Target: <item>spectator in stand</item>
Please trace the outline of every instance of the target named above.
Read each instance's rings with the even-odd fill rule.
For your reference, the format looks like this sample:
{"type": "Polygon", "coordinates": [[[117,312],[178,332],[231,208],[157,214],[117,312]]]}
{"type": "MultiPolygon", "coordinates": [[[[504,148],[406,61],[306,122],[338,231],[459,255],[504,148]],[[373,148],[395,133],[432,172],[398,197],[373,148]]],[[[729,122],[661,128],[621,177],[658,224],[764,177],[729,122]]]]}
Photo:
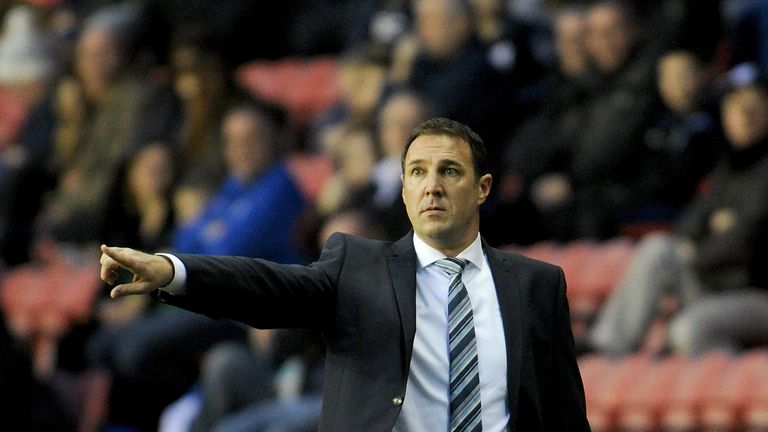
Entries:
{"type": "Polygon", "coordinates": [[[53,148],[54,152],[62,152],[67,154],[56,154],[50,159],[63,162],[54,169],[57,180],[57,186],[43,208],[40,227],[42,235],[49,235],[59,242],[85,244],[103,239],[106,228],[104,224],[108,208],[112,203],[109,198],[116,188],[119,170],[140,143],[168,135],[170,120],[170,101],[149,82],[131,73],[125,53],[130,43],[130,30],[136,18],[136,10],[118,5],[108,7],[95,13],[86,20],[76,44],[75,70],[76,74],[75,101],[80,103],[72,120],[54,116],[56,122],[73,121],[75,134],[69,136],[67,148],[53,148]]]}
{"type": "Polygon", "coordinates": [[[221,136],[219,129],[223,113],[233,94],[233,85],[230,71],[221,55],[217,52],[215,44],[204,35],[197,33],[192,30],[178,30],[172,45],[170,55],[173,89],[179,105],[180,116],[175,134],[178,144],[179,176],[182,182],[187,182],[190,176],[198,180],[208,179],[207,189],[218,187],[226,173],[226,164],[223,156],[221,136]]]}
{"type": "Polygon", "coordinates": [[[30,5],[17,5],[8,10],[3,16],[2,34],[0,34],[0,85],[2,92],[3,117],[0,126],[0,266],[20,264],[28,260],[28,246],[32,235],[33,221],[39,207],[39,198],[46,184],[39,172],[40,166],[44,163],[46,143],[31,140],[28,136],[36,133],[23,124],[29,109],[42,103],[55,80],[58,67],[50,35],[38,25],[39,17],[30,5]]]}
{"type": "MultiPolygon", "coordinates": [[[[303,197],[281,162],[278,144],[281,130],[275,114],[259,104],[249,101],[235,104],[225,112],[221,127],[229,176],[195,220],[177,228],[172,240],[173,251],[265,257],[285,263],[299,263],[303,257],[294,235],[303,207],[303,197]]],[[[118,387],[113,400],[135,400],[125,406],[117,402],[111,417],[112,424],[130,426],[142,430],[155,430],[162,409],[185,392],[197,379],[200,357],[215,344],[227,340],[245,338],[245,329],[229,321],[217,321],[189,312],[158,308],[134,324],[118,328],[90,344],[90,356],[92,363],[110,368],[118,387]]]]}
{"type": "Polygon", "coordinates": [[[224,154],[229,172],[229,176],[198,218],[189,224],[180,226],[174,236],[173,249],[191,253],[224,254],[261,257],[280,262],[297,262],[301,260],[301,250],[294,242],[293,234],[304,205],[300,191],[281,161],[279,130],[272,113],[254,104],[240,103],[229,109],[224,116],[222,126],[224,142],[224,154]],[[275,229],[276,225],[284,229],[275,229]]]}
{"type": "Polygon", "coordinates": [[[129,160],[125,169],[121,195],[121,206],[110,220],[115,221],[109,234],[112,241],[119,240],[145,250],[150,249],[155,250],[168,248],[170,244],[170,236],[175,220],[171,198],[176,177],[175,161],[172,146],[164,142],[154,141],[143,145],[129,160]]]}
{"type": "Polygon", "coordinates": [[[379,46],[371,45],[362,45],[351,49],[342,55],[339,61],[338,85],[340,90],[340,101],[318,117],[312,126],[310,147],[332,156],[335,151],[333,138],[339,136],[343,130],[362,129],[371,131],[375,122],[376,109],[380,102],[385,90],[388,56],[386,50],[379,46]]]}
{"type": "Polygon", "coordinates": [[[371,132],[367,129],[340,130],[339,137],[327,137],[328,141],[333,138],[336,142],[330,155],[335,162],[336,168],[335,172],[324,185],[317,199],[316,206],[319,214],[326,217],[341,210],[353,208],[364,209],[371,205],[371,198],[374,192],[374,186],[370,179],[370,175],[377,159],[376,150],[371,132]]]}
{"type": "Polygon", "coordinates": [[[432,109],[423,98],[414,92],[407,90],[400,90],[392,93],[385,99],[379,112],[376,126],[379,149],[382,156],[371,170],[370,179],[375,189],[371,198],[373,211],[382,224],[388,239],[397,239],[409,231],[410,225],[401,197],[402,185],[401,177],[402,173],[401,158],[404,144],[413,129],[419,124],[432,116],[432,109]]]}
{"type": "Polygon", "coordinates": [[[548,93],[537,112],[521,125],[506,145],[503,174],[498,194],[498,203],[491,221],[498,242],[525,244],[544,238],[567,238],[570,234],[564,227],[569,224],[562,220],[566,202],[562,196],[568,192],[557,187],[564,184],[554,182],[555,186],[547,187],[550,182],[548,172],[564,169],[566,160],[558,161],[566,155],[572,138],[582,133],[586,116],[586,110],[591,80],[588,54],[586,48],[586,9],[578,7],[566,7],[559,10],[555,16],[553,26],[557,65],[547,79],[548,93]],[[510,221],[515,221],[510,228],[510,221]]]}
{"type": "Polygon", "coordinates": [[[616,218],[618,213],[633,205],[636,192],[632,187],[638,168],[635,163],[642,154],[641,136],[652,118],[657,102],[650,78],[655,59],[644,50],[640,27],[628,7],[618,2],[602,1],[589,6],[586,19],[586,49],[599,82],[589,93],[575,120],[573,134],[558,134],[559,141],[545,150],[546,157],[539,173],[529,184],[539,209],[546,208],[542,215],[542,224],[555,230],[548,236],[566,240],[577,238],[605,238],[615,235],[618,229],[616,218]]]}
{"type": "Polygon", "coordinates": [[[501,141],[537,108],[545,92],[542,77],[547,71],[546,67],[552,60],[550,35],[547,26],[527,21],[511,13],[506,2],[502,0],[467,0],[472,10],[473,33],[486,50],[486,59],[492,70],[490,87],[494,92],[483,96],[496,99],[493,110],[489,113],[496,116],[486,121],[493,135],[488,137],[495,142],[501,141]]]}
{"type": "MultiPolygon", "coordinates": [[[[172,149],[168,144],[161,142],[151,142],[141,147],[128,163],[125,172],[120,202],[120,206],[115,206],[115,213],[109,217],[114,222],[108,238],[114,241],[121,241],[143,250],[161,250],[168,249],[175,218],[171,198],[174,177],[174,163],[172,149]]],[[[145,301],[100,301],[96,309],[96,318],[102,327],[113,328],[126,325],[136,321],[149,311],[148,306],[152,303],[145,301]]]]}
{"type": "Polygon", "coordinates": [[[639,245],[627,272],[599,316],[590,334],[590,342],[595,349],[616,354],[627,354],[640,347],[657,312],[660,300],[671,292],[680,299],[681,308],[672,318],[669,335],[670,347],[676,352],[696,355],[716,348],[733,350],[765,341],[768,336],[768,279],[765,268],[768,251],[765,240],[768,225],[768,89],[764,80],[749,82],[734,82],[721,101],[722,121],[730,149],[712,174],[710,189],[691,204],[680,219],[673,235],[657,234],[646,236],[639,245]]]}
{"type": "Polygon", "coordinates": [[[664,54],[657,63],[657,86],[663,105],[654,122],[645,132],[643,138],[644,158],[636,162],[639,168],[635,186],[637,206],[625,212],[626,223],[630,225],[646,222],[665,225],[671,223],[694,197],[705,178],[710,172],[721,155],[722,139],[718,129],[718,123],[704,104],[708,93],[704,67],[692,52],[676,50],[664,54]]]}
{"type": "MultiPolygon", "coordinates": [[[[473,36],[472,11],[467,2],[459,0],[415,0],[412,5],[414,17],[413,35],[404,38],[395,49],[391,77],[395,84],[401,84],[420,93],[438,110],[438,115],[446,116],[469,125],[485,138],[490,154],[494,154],[496,144],[490,131],[494,128],[490,117],[496,102],[492,86],[492,69],[487,60],[485,47],[473,36]]],[[[489,161],[494,161],[494,157],[489,157],[489,161]]]]}

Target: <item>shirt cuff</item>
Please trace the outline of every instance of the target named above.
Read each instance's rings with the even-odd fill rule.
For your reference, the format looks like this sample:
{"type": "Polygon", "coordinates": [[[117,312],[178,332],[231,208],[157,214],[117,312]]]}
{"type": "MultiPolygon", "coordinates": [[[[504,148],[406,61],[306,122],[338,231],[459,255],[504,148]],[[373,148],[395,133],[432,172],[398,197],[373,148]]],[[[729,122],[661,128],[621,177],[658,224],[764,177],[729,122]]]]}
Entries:
{"type": "Polygon", "coordinates": [[[156,253],[155,255],[164,257],[171,261],[174,269],[174,274],[173,278],[169,284],[159,289],[163,291],[175,295],[182,295],[186,293],[186,280],[187,276],[186,267],[180,259],[174,255],[166,253],[156,253]]]}

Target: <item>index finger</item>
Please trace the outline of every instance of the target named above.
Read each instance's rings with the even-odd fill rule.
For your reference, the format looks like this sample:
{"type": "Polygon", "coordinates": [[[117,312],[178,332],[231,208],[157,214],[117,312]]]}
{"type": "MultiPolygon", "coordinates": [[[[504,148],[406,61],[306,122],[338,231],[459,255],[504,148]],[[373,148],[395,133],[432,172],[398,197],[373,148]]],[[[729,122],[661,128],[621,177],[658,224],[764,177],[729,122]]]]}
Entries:
{"type": "Polygon", "coordinates": [[[102,252],[100,263],[101,264],[100,275],[101,279],[111,285],[126,279],[130,280],[132,274],[135,274],[138,267],[138,260],[136,256],[137,252],[129,248],[109,247],[102,244],[100,248],[102,252]]]}
{"type": "Polygon", "coordinates": [[[122,267],[133,272],[136,268],[137,262],[131,252],[136,252],[129,248],[117,247],[112,247],[102,244],[101,246],[101,250],[104,255],[113,262],[122,267]]]}

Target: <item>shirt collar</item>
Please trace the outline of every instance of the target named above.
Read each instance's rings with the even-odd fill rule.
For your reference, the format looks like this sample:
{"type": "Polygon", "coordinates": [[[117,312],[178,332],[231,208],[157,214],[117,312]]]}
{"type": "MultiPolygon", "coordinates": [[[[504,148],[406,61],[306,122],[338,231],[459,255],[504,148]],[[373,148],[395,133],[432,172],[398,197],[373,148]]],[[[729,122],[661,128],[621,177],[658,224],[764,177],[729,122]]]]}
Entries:
{"type": "MultiPolygon", "coordinates": [[[[418,260],[419,267],[422,268],[426,267],[447,256],[446,255],[428,245],[414,233],[413,238],[414,246],[418,260]]],[[[466,248],[457,255],[457,257],[466,259],[478,269],[482,269],[484,258],[480,234],[478,232],[476,239],[466,248]]]]}

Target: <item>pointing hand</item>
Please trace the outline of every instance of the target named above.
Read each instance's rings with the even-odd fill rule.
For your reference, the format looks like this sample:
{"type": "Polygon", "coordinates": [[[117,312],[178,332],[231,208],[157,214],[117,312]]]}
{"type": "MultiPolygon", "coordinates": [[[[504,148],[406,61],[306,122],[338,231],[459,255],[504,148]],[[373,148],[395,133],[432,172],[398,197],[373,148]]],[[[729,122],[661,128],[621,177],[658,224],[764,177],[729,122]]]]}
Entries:
{"type": "Polygon", "coordinates": [[[110,247],[101,244],[102,255],[100,260],[101,268],[100,273],[101,279],[111,285],[115,284],[119,279],[118,271],[123,268],[133,275],[131,282],[118,285],[111,290],[110,297],[115,298],[130,295],[148,294],[170,283],[174,275],[174,270],[170,260],[164,257],[140,252],[130,248],[110,247]]]}

